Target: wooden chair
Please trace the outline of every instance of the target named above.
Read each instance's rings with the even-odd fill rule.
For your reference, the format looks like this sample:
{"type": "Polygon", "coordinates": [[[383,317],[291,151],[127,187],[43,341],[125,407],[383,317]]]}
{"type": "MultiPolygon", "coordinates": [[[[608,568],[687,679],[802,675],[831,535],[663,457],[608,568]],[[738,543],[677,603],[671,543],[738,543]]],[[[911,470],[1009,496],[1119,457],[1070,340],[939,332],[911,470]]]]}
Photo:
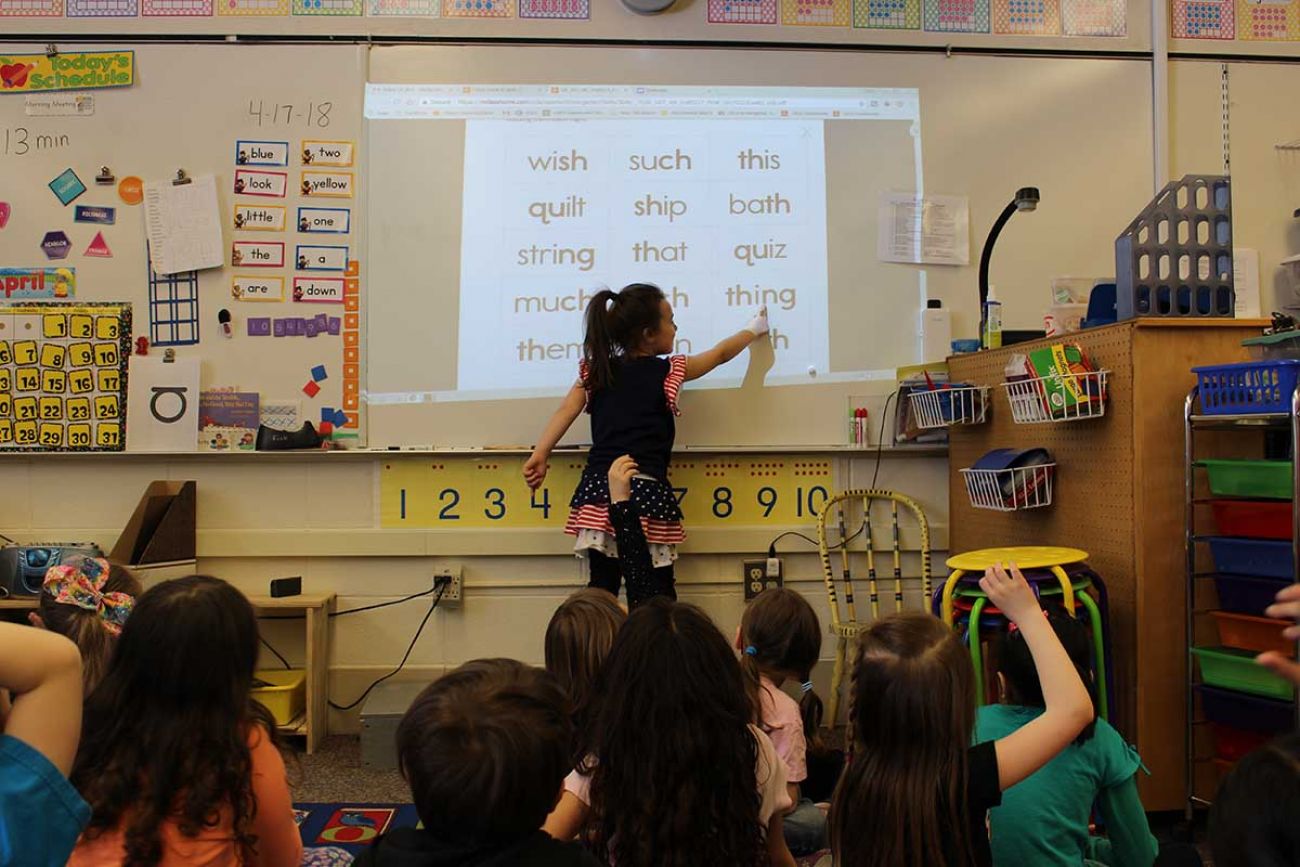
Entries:
{"type": "Polygon", "coordinates": [[[886,490],[856,489],[834,494],[818,513],[817,534],[819,551],[832,621],[829,630],[836,640],[836,652],[830,693],[829,718],[832,727],[836,722],[849,642],[868,626],[870,621],[858,621],[848,543],[855,536],[862,534],[867,567],[867,582],[871,619],[878,618],[880,610],[877,575],[875,542],[872,525],[872,506],[877,502],[889,504],[892,536],[892,564],[895,611],[903,610],[902,546],[899,519],[899,505],[911,512],[919,527],[921,539],[921,579],[925,610],[928,610],[932,589],[929,524],[919,504],[905,495],[886,490]],[[846,530],[846,511],[855,502],[861,504],[861,526],[851,537],[846,530]],[[834,548],[839,548],[844,611],[840,606],[831,554],[834,548]],[[837,516],[839,543],[831,546],[827,540],[827,525],[833,513],[837,516]]]}

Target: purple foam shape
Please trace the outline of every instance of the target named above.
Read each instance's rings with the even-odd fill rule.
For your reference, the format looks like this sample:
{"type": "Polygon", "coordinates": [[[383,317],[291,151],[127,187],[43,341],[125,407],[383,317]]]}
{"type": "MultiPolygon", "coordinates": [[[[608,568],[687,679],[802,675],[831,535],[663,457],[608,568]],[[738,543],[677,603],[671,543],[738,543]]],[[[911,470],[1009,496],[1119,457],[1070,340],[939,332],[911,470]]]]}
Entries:
{"type": "Polygon", "coordinates": [[[267,316],[247,319],[247,333],[249,337],[264,336],[270,336],[272,332],[271,319],[267,316]]]}
{"type": "Polygon", "coordinates": [[[341,327],[342,321],[340,317],[328,317],[327,329],[330,336],[338,336],[341,332],[341,327]]]}
{"type": "Polygon", "coordinates": [[[285,318],[275,318],[273,325],[273,333],[276,338],[287,336],[288,332],[288,320],[285,318]]]}

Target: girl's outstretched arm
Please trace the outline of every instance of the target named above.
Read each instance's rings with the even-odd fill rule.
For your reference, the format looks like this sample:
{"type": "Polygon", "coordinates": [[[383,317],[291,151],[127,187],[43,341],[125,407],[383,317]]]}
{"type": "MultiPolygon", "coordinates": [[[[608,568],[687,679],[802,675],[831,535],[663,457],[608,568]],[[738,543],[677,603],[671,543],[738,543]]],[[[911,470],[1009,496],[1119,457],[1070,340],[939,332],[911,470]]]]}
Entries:
{"type": "Polygon", "coordinates": [[[1044,713],[1014,732],[998,740],[995,746],[999,771],[999,785],[1004,791],[1033,773],[1064,749],[1095,716],[1092,701],[1065,649],[1042,611],[1032,590],[1018,568],[1013,563],[1008,574],[1000,565],[989,568],[979,583],[990,599],[1021,632],[1034,660],[1045,704],[1044,713]]]}
{"type": "Polygon", "coordinates": [[[707,374],[717,367],[733,359],[759,337],[769,332],[767,310],[764,306],[744,329],[723,340],[710,349],[696,355],[687,357],[686,380],[694,380],[707,374]]]}
{"type": "Polygon", "coordinates": [[[545,428],[540,439],[523,468],[524,476],[530,488],[535,490],[541,486],[547,474],[547,464],[551,451],[582,412],[586,402],[586,393],[582,383],[576,383],[566,395],[561,405],[552,416],[545,428]]]}
{"type": "Polygon", "coordinates": [[[78,747],[83,699],[80,655],[75,644],[56,633],[10,623],[0,623],[0,687],[9,690],[12,696],[12,704],[3,732],[22,741],[43,755],[66,776],[70,770],[78,747]]]}

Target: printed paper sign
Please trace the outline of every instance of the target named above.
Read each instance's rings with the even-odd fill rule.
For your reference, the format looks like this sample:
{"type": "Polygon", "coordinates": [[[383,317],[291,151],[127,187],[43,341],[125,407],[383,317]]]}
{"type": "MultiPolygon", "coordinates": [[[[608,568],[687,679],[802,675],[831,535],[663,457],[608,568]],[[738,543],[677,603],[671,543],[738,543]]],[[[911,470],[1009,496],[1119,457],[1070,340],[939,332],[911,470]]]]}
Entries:
{"type": "Polygon", "coordinates": [[[350,231],[350,210],[346,208],[310,208],[300,207],[297,212],[298,216],[298,231],[302,233],[330,233],[345,234],[350,231]]]}
{"type": "Polygon", "coordinates": [[[0,288],[6,300],[48,298],[68,299],[75,295],[75,267],[39,267],[37,268],[0,268],[0,288]]]}
{"type": "Polygon", "coordinates": [[[284,267],[285,246],[284,242],[271,242],[237,241],[232,244],[231,265],[235,267],[284,267]]]}
{"type": "Polygon", "coordinates": [[[80,52],[20,55],[0,55],[0,94],[23,93],[46,91],[79,90],[131,86],[134,82],[134,51],[111,51],[107,52],[80,52]]]}
{"type": "Polygon", "coordinates": [[[289,157],[289,141],[265,141],[237,140],[236,145],[236,164],[242,166],[287,166],[289,157]]]}
{"type": "Polygon", "coordinates": [[[236,230],[249,231],[283,231],[286,223],[286,210],[285,206],[270,205],[236,204],[233,213],[233,225],[236,230]]]}
{"type": "Polygon", "coordinates": [[[344,300],[344,280],[340,278],[295,278],[293,285],[293,301],[298,302],[331,303],[341,304],[344,300]]]}
{"type": "Polygon", "coordinates": [[[81,223],[90,223],[110,225],[115,224],[115,215],[116,209],[112,207],[88,206],[75,206],[74,221],[81,223]]]}
{"type": "Polygon", "coordinates": [[[196,358],[178,358],[173,362],[164,363],[162,357],[145,357],[135,356],[131,358],[128,384],[129,446],[131,451],[195,451],[199,412],[200,359],[196,358]]]}
{"type": "Polygon", "coordinates": [[[260,277],[237,275],[232,279],[232,294],[235,299],[242,301],[258,302],[273,301],[284,301],[284,277],[260,277]]]}
{"type": "Polygon", "coordinates": [[[295,259],[297,270],[344,271],[348,263],[348,246],[317,246],[299,245],[296,249],[295,259]]]}
{"type": "Polygon", "coordinates": [[[303,165],[342,167],[348,167],[353,165],[354,144],[349,141],[330,141],[302,140],[301,158],[303,165]]]}
{"type": "Polygon", "coordinates": [[[353,194],[353,172],[332,172],[302,171],[300,191],[303,196],[352,198],[353,194]]]}
{"type": "Polygon", "coordinates": [[[236,170],[234,180],[234,193],[239,195],[260,196],[282,198],[286,196],[288,173],[251,170],[236,170]]]}
{"type": "Polygon", "coordinates": [[[28,94],[25,98],[24,113],[30,117],[39,117],[94,116],[95,98],[93,94],[85,93],[55,93],[28,94]]]}

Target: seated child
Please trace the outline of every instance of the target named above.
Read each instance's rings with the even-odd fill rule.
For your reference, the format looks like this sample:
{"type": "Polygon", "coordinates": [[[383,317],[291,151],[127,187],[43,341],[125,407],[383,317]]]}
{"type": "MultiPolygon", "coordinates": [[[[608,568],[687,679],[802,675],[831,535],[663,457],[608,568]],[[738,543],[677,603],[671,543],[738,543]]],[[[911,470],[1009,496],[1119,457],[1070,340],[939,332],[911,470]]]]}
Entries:
{"type": "Polygon", "coordinates": [[[574,763],[583,755],[576,742],[587,726],[592,710],[592,698],[596,677],[627,615],[614,596],[606,590],[588,587],[574,593],[557,608],[548,625],[544,638],[545,668],[555,678],[566,695],[574,729],[575,741],[574,763]]]}
{"type": "MultiPolygon", "coordinates": [[[[1002,794],[1002,804],[990,812],[990,840],[995,864],[1076,867],[1086,859],[1126,867],[1149,867],[1157,855],[1157,842],[1151,834],[1134,778],[1142,764],[1137,754],[1105,719],[1095,719],[1061,752],[1040,769],[1002,794]],[[1094,804],[1099,805],[1107,833],[1105,838],[1089,837],[1089,821],[1094,804]]],[[[1002,739],[1043,714],[1045,705],[1033,657],[1021,631],[1013,628],[1002,643],[998,673],[1003,703],[978,709],[975,742],[1002,739]]],[[[1084,683],[1092,693],[1091,636],[1085,624],[1063,613],[1052,613],[1048,619],[1084,683]]]]}
{"type": "Polygon", "coordinates": [[[88,696],[102,677],[118,635],[142,589],[139,580],[124,567],[100,558],[77,557],[47,570],[39,599],[39,611],[29,613],[29,622],[34,626],[50,630],[71,639],[79,649],[82,659],[84,694],[88,696]]]}
{"type": "Polygon", "coordinates": [[[548,813],[559,800],[570,765],[571,726],[563,693],[551,675],[513,660],[491,659],[470,661],[431,684],[415,700],[398,726],[397,743],[400,766],[410,788],[423,828],[398,828],[378,838],[354,863],[360,867],[598,867],[598,862],[576,844],[554,840],[540,830],[548,813]]]}
{"type": "Polygon", "coordinates": [[[0,621],[0,691],[8,691],[12,696],[0,739],[0,864],[64,865],[91,811],[66,778],[76,752],[82,714],[81,666],[75,645],[59,635],[0,621]]]}
{"type": "Polygon", "coordinates": [[[1292,867],[1300,863],[1300,734],[1293,733],[1282,737],[1244,757],[1222,783],[1211,809],[1209,819],[1209,838],[1214,867],[1292,867]]]}
{"type": "Polygon", "coordinates": [[[297,867],[303,852],[272,716],[250,696],[260,644],[254,610],[244,595],[224,581],[204,575],[164,581],[143,593],[123,629],[102,679],[85,701],[87,725],[70,778],[93,808],[91,822],[68,863],[74,867],[132,864],[283,867],[297,867]]]}

